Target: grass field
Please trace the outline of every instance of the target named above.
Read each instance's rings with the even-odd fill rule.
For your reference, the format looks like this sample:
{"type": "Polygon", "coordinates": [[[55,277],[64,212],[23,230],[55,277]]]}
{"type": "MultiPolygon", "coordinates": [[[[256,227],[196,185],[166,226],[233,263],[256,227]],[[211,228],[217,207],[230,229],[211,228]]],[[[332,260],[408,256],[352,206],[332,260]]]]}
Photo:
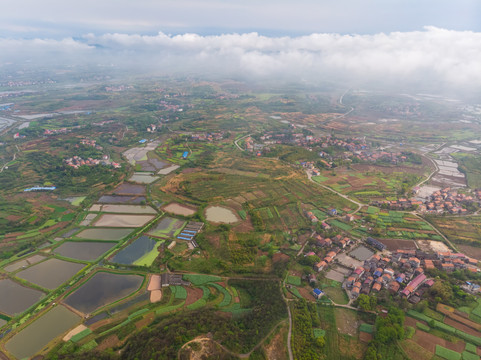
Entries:
{"type": "Polygon", "coordinates": [[[287,279],[287,283],[296,286],[300,286],[301,284],[301,278],[297,276],[288,276],[287,279]]]}
{"type": "Polygon", "coordinates": [[[439,345],[436,345],[436,350],[435,354],[440,357],[447,360],[460,360],[461,358],[461,354],[458,353],[449,349],[443,347],[439,345]]]}
{"type": "Polygon", "coordinates": [[[221,278],[217,276],[198,274],[184,274],[183,276],[184,280],[190,281],[192,284],[197,286],[213,282],[216,282],[221,280],[221,278]]]}

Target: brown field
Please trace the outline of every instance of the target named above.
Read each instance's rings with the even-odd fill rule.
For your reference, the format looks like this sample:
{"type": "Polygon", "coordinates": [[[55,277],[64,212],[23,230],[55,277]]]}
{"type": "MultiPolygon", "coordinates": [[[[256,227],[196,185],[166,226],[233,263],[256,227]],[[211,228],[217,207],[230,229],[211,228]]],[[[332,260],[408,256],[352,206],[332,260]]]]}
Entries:
{"type": "Polygon", "coordinates": [[[199,288],[194,288],[186,287],[187,292],[187,296],[185,304],[185,306],[187,306],[195,302],[201,298],[202,298],[203,294],[203,290],[199,288]]]}
{"type": "MultiPolygon", "coordinates": [[[[439,303],[437,304],[436,310],[441,313],[446,315],[455,321],[478,331],[481,331],[481,324],[479,324],[475,322],[468,319],[468,314],[459,311],[446,305],[439,303]]],[[[481,335],[481,334],[476,334],[476,337],[477,336],[481,335]]]]}
{"type": "Polygon", "coordinates": [[[161,301],[162,297],[162,290],[152,290],[150,294],[150,301],[151,303],[155,303],[161,301]]]}
{"type": "Polygon", "coordinates": [[[285,338],[287,337],[287,328],[286,324],[281,325],[279,330],[277,330],[273,338],[269,343],[264,345],[264,349],[267,355],[267,359],[285,360],[289,359],[286,350],[285,338]]]}
{"type": "Polygon", "coordinates": [[[121,343],[122,343],[118,338],[116,334],[112,334],[114,335],[109,336],[102,341],[96,348],[95,350],[99,351],[103,351],[107,349],[111,348],[120,344],[121,343]]]}
{"type": "Polygon", "coordinates": [[[416,328],[416,324],[417,322],[422,323],[425,325],[427,325],[428,324],[424,321],[415,319],[411,317],[406,316],[405,319],[405,323],[403,323],[407,326],[410,326],[416,328]]]}
{"type": "Polygon", "coordinates": [[[452,326],[459,330],[463,331],[469,334],[474,336],[481,337],[481,333],[468,326],[457,321],[446,316],[444,320],[444,323],[448,325],[452,326]]]}
{"type": "Polygon", "coordinates": [[[341,333],[349,335],[355,337],[358,335],[358,329],[360,324],[356,317],[356,313],[352,310],[341,308],[336,308],[335,311],[336,322],[337,330],[341,333]]]}
{"type": "Polygon", "coordinates": [[[154,274],[150,276],[150,278],[147,290],[150,291],[156,290],[160,290],[161,289],[161,285],[160,283],[161,279],[160,275],[154,274]]]}
{"type": "Polygon", "coordinates": [[[346,356],[353,357],[357,359],[362,359],[366,350],[367,346],[366,344],[362,343],[356,338],[350,337],[351,338],[339,336],[339,345],[340,353],[346,356]]]}
{"type": "Polygon", "coordinates": [[[435,354],[435,349],[436,345],[440,345],[451,350],[461,353],[465,348],[465,343],[462,341],[458,341],[457,343],[453,343],[449,341],[440,338],[434,335],[425,332],[418,329],[417,328],[412,340],[425,349],[435,354]]]}
{"type": "Polygon", "coordinates": [[[423,360],[429,360],[433,358],[433,353],[430,352],[419,345],[415,342],[411,340],[405,340],[400,342],[400,346],[409,357],[410,359],[423,360]]]}
{"type": "Polygon", "coordinates": [[[468,245],[456,244],[458,245],[456,245],[461,252],[465,254],[469,254],[469,256],[475,259],[480,260],[481,260],[481,248],[468,245]]]}
{"type": "Polygon", "coordinates": [[[311,301],[315,300],[315,299],[310,290],[305,288],[297,287],[297,288],[304,299],[311,301]]]}
{"type": "Polygon", "coordinates": [[[155,318],[155,314],[152,312],[150,313],[149,313],[143,318],[135,323],[136,329],[139,330],[145,327],[151,323],[155,318]]]}
{"type": "Polygon", "coordinates": [[[359,334],[359,340],[362,342],[367,343],[373,339],[372,334],[371,334],[361,331],[359,334]]]}
{"type": "Polygon", "coordinates": [[[379,239],[380,242],[386,245],[388,250],[393,251],[400,249],[407,250],[413,250],[417,249],[415,242],[412,240],[391,239],[379,239]]]}
{"type": "Polygon", "coordinates": [[[172,203],[162,208],[167,212],[172,213],[178,215],[189,216],[193,215],[196,211],[197,210],[177,203],[172,203]]]}

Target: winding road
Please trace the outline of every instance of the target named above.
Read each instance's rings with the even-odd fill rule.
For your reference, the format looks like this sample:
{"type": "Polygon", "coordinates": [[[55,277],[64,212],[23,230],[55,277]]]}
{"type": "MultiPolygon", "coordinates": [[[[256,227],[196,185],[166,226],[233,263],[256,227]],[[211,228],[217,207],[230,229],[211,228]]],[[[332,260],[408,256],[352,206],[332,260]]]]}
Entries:
{"type": "Polygon", "coordinates": [[[246,151],[244,149],[240,147],[238,143],[239,141],[244,139],[252,135],[253,134],[248,134],[234,141],[235,146],[240,150],[242,151],[246,151]]]}

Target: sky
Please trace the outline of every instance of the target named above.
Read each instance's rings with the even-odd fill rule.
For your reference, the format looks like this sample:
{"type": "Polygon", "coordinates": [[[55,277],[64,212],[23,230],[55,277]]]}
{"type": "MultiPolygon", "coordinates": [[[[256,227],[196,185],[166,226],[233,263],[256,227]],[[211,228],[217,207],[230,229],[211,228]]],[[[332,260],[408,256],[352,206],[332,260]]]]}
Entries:
{"type": "Polygon", "coordinates": [[[354,82],[431,83],[441,87],[462,87],[475,88],[481,84],[481,1],[475,0],[253,0],[2,0],[0,10],[0,64],[28,62],[54,66],[59,63],[91,63],[166,71],[178,70],[232,74],[243,74],[248,77],[287,77],[298,79],[319,79],[328,78],[354,82]]]}

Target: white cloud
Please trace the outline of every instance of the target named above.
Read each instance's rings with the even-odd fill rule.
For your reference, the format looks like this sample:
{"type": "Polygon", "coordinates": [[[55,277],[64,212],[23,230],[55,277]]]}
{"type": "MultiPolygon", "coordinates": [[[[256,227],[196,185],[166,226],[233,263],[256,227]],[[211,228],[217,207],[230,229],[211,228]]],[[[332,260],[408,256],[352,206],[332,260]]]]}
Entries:
{"type": "Polygon", "coordinates": [[[98,36],[93,34],[85,35],[82,40],[64,39],[59,41],[47,39],[19,40],[0,39],[0,58],[3,62],[33,53],[45,55],[44,59],[48,59],[49,54],[64,55],[69,58],[77,57],[77,62],[88,61],[136,64],[142,69],[147,68],[167,71],[174,69],[192,71],[204,71],[209,70],[258,77],[282,77],[321,79],[327,78],[348,81],[377,81],[399,83],[431,82],[447,86],[474,87],[481,85],[481,33],[449,30],[427,26],[423,31],[383,33],[368,35],[315,34],[297,37],[268,37],[253,33],[206,36],[190,33],[174,36],[161,33],[153,36],[112,33],[98,36]]]}

